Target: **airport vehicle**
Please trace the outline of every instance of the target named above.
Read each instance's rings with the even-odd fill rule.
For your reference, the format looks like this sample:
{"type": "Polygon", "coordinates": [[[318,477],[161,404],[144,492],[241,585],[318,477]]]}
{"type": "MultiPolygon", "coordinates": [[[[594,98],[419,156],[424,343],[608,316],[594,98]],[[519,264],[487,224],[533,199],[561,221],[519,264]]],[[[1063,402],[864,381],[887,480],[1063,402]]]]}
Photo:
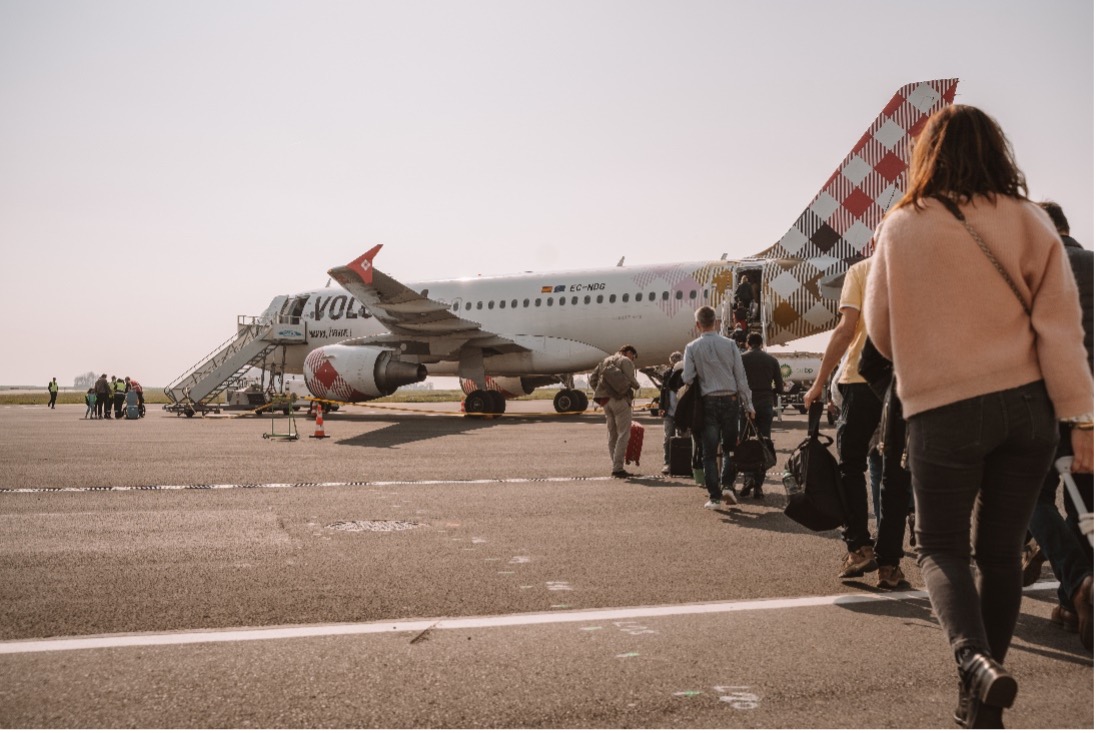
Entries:
{"type": "Polygon", "coordinates": [[[805,415],[807,411],[803,403],[803,396],[813,383],[821,364],[823,354],[810,352],[770,352],[779,362],[785,389],[780,396],[779,410],[785,407],[792,407],[805,415]]]}
{"type": "Polygon", "coordinates": [[[772,346],[831,329],[837,322],[837,300],[847,267],[871,254],[873,230],[904,189],[910,137],[932,113],[953,102],[958,79],[943,79],[908,84],[899,89],[788,232],[774,245],[749,258],[447,280],[405,284],[374,266],[381,244],[328,274],[341,286],[275,298],[259,318],[238,320],[237,335],[166,388],[172,409],[199,410],[233,377],[253,365],[270,364],[282,373],[303,373],[309,391],[318,398],[346,402],[372,400],[430,376],[460,376],[469,413],[503,413],[507,397],[529,394],[538,387],[563,384],[553,403],[559,413],[582,409],[588,397],[574,387],[574,375],[588,371],[625,342],[637,346],[640,367],[656,365],[695,336],[694,310],[705,303],[716,308],[724,323],[731,323],[735,287],[744,275],[753,285],[760,305],[750,325],[772,346]]]}

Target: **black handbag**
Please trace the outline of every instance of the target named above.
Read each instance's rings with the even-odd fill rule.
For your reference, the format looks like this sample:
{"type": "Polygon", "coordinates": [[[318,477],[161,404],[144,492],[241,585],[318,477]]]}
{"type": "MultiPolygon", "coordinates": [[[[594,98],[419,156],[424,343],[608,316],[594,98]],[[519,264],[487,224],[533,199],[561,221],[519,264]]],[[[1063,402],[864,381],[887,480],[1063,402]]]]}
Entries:
{"type": "Polygon", "coordinates": [[[867,382],[872,391],[883,401],[893,378],[893,363],[881,354],[874,345],[869,336],[865,342],[857,366],[857,371],[867,382]]]}
{"type": "Polygon", "coordinates": [[[734,459],[736,468],[741,471],[749,471],[766,470],[776,464],[774,453],[760,437],[753,420],[747,418],[747,424],[738,444],[734,450],[734,459]]]}

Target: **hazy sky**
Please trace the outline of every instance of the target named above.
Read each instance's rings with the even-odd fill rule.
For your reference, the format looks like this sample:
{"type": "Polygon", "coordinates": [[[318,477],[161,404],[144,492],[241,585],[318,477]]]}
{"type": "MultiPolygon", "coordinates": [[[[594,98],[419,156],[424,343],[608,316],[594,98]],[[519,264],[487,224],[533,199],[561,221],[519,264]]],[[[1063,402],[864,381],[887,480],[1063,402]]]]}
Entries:
{"type": "Polygon", "coordinates": [[[1079,241],[1093,245],[1093,6],[1088,0],[946,0],[576,1],[203,2],[0,0],[0,309],[4,314],[0,384],[42,384],[55,375],[64,386],[86,371],[129,374],[149,386],[162,386],[234,334],[237,314],[258,315],[273,296],[325,285],[327,271],[383,241],[377,267],[403,280],[611,266],[623,255],[633,264],[751,255],[779,240],[896,90],[911,81],[958,76],[958,101],[979,106],[998,119],[1009,136],[1034,197],[1061,201],[1079,241]]]}

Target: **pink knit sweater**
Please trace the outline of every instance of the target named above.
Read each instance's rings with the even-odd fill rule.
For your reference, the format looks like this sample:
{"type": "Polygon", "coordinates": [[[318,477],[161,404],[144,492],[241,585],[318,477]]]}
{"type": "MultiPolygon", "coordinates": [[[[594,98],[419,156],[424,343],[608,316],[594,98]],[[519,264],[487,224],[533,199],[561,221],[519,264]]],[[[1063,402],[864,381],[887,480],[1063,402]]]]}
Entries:
{"type": "Polygon", "coordinates": [[[873,267],[869,277],[863,315],[868,332],[879,351],[893,360],[905,417],[965,399],[1044,380],[1059,419],[1080,415],[1093,410],[1093,383],[1084,346],[1078,290],[1059,237],[1045,212],[1031,202],[999,196],[994,203],[981,196],[960,209],[1011,277],[1033,312],[1030,320],[1005,281],[960,222],[940,202],[930,199],[920,211],[908,206],[888,214],[877,233],[873,267]]]}

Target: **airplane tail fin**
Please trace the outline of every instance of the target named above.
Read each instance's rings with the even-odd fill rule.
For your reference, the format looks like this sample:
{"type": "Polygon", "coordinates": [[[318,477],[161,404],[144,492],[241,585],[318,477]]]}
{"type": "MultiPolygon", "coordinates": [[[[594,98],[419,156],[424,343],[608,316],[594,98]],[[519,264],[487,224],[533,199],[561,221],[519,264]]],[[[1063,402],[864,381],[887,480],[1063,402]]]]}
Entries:
{"type": "Polygon", "coordinates": [[[852,264],[870,255],[874,231],[889,208],[902,196],[906,185],[911,140],[932,114],[954,102],[958,79],[941,79],[907,84],[899,89],[791,228],[778,242],[755,257],[766,259],[763,276],[770,293],[769,331],[766,341],[775,345],[831,327],[836,318],[835,295],[820,291],[826,280],[839,278],[852,264]]]}

